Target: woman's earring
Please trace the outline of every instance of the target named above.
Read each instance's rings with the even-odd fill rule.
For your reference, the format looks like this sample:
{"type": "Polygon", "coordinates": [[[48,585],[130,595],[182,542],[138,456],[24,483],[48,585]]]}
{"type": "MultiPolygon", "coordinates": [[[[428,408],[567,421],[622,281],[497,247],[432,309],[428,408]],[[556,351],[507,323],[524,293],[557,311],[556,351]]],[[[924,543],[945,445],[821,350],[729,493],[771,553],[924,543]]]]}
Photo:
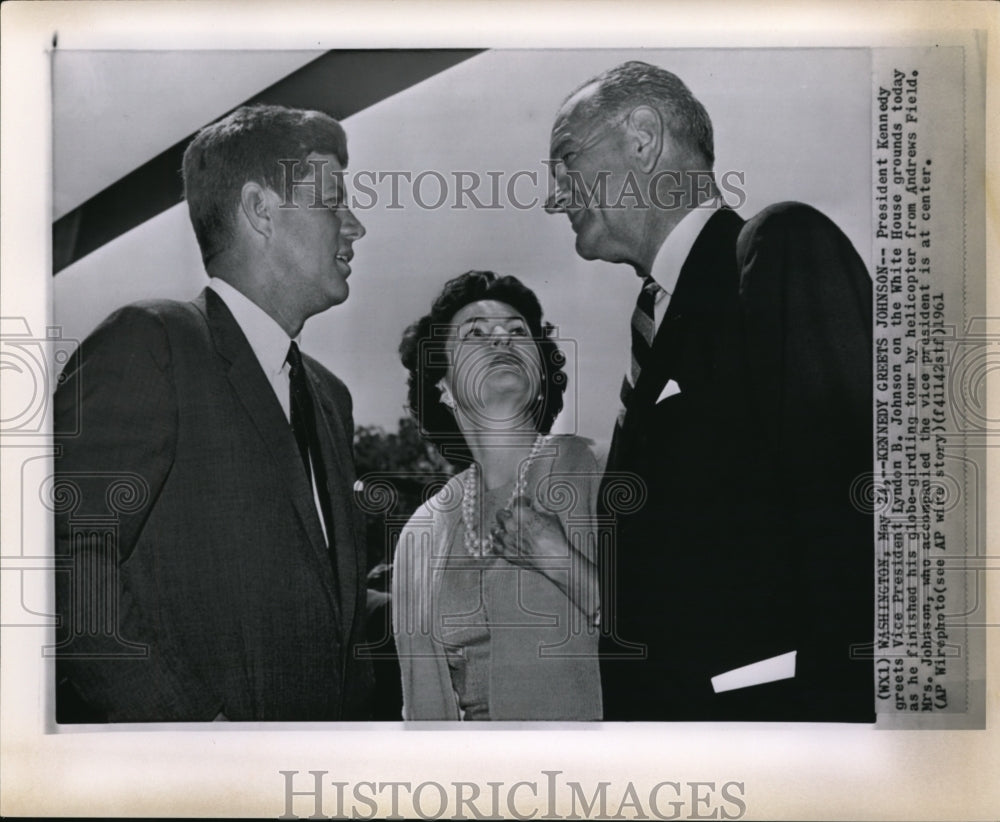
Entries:
{"type": "Polygon", "coordinates": [[[441,392],[440,402],[453,411],[455,408],[455,401],[444,378],[443,378],[435,385],[441,392]]]}

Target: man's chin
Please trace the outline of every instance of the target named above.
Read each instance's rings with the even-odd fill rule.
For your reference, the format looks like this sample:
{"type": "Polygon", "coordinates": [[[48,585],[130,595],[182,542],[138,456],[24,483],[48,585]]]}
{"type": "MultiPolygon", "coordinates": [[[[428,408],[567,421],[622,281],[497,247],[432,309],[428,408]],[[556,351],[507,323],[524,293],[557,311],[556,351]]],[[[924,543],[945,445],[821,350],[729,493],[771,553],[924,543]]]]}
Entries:
{"type": "Polygon", "coordinates": [[[591,243],[583,232],[576,236],[575,248],[578,256],[586,260],[591,261],[601,259],[597,250],[592,242],[591,243]]]}
{"type": "Polygon", "coordinates": [[[590,261],[621,262],[621,258],[609,254],[606,249],[602,249],[599,243],[587,238],[584,234],[578,234],[576,239],[575,248],[578,256],[585,260],[590,261]]]}
{"type": "Polygon", "coordinates": [[[325,310],[334,307],[343,303],[347,300],[350,292],[350,288],[347,282],[343,282],[334,290],[329,293],[325,310]]]}

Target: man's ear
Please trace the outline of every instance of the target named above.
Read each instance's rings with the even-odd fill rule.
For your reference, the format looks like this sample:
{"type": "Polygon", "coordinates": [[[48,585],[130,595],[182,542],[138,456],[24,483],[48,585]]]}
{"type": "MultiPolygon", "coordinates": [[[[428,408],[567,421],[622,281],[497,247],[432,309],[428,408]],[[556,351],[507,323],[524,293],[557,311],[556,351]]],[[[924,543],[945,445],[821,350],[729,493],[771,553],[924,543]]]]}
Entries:
{"type": "Polygon", "coordinates": [[[664,147],[664,138],[663,123],[660,113],[650,106],[638,106],[630,113],[626,123],[628,144],[633,160],[644,173],[651,173],[656,166],[664,147]]]}
{"type": "Polygon", "coordinates": [[[273,234],[274,226],[271,211],[271,204],[268,190],[256,182],[250,181],[244,184],[241,190],[240,206],[243,217],[251,228],[256,232],[267,239],[273,234]]]}

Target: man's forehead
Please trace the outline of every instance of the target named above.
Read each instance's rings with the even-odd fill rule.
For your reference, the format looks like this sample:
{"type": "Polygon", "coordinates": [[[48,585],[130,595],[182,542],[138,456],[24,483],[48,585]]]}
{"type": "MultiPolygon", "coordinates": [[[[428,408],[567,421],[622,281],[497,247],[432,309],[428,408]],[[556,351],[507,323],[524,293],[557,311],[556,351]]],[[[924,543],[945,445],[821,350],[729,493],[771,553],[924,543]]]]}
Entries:
{"type": "Polygon", "coordinates": [[[308,155],[304,164],[305,168],[301,171],[305,176],[310,177],[317,171],[324,179],[339,179],[343,177],[344,168],[336,156],[332,154],[324,154],[313,152],[308,155]]]}
{"type": "Polygon", "coordinates": [[[551,132],[550,145],[553,149],[563,143],[580,139],[580,133],[586,130],[590,119],[584,113],[586,108],[583,104],[591,98],[596,90],[596,84],[591,84],[575,92],[563,105],[557,115],[551,132]]]}
{"type": "Polygon", "coordinates": [[[284,202],[292,202],[302,204],[319,204],[333,198],[342,198],[345,188],[345,171],[343,166],[335,155],[316,152],[311,152],[302,161],[282,160],[283,174],[282,181],[284,202]]]}

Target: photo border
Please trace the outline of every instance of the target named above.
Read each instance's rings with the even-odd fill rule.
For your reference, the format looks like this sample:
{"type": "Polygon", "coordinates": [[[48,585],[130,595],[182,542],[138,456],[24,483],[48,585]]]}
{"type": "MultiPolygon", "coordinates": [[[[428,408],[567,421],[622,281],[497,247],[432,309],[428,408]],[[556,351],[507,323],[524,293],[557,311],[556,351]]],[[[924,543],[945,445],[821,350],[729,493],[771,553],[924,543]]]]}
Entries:
{"type": "MultiPolygon", "coordinates": [[[[276,730],[253,724],[140,732],[123,726],[110,732],[53,733],[44,695],[50,667],[24,663],[36,657],[45,629],[4,630],[0,660],[2,815],[131,815],[278,816],[284,808],[283,770],[324,770],[335,781],[541,781],[553,769],[588,786],[608,780],[619,793],[627,783],[745,782],[746,818],[986,818],[1000,806],[1000,740],[997,733],[997,636],[988,636],[987,731],[877,731],[863,727],[751,723],[721,727],[690,724],[589,727],[585,730],[542,730],[519,723],[499,733],[446,726],[428,730],[358,723],[276,730]]],[[[992,4],[918,2],[754,7],[719,3],[664,8],[636,3],[631,18],[616,4],[373,4],[362,11],[347,5],[199,3],[40,3],[6,3],[2,8],[2,178],[2,314],[24,316],[32,330],[46,329],[51,318],[51,163],[49,49],[56,34],[59,48],[176,48],[553,47],[624,47],[650,43],[652,31],[665,31],[656,47],[908,45],[913,40],[981,28],[996,38],[997,14],[992,4]]],[[[995,100],[988,95],[986,168],[995,168],[998,125],[995,100]]],[[[4,538],[19,484],[3,460],[4,538]]],[[[995,180],[987,177],[987,219],[997,223],[995,180]]],[[[1000,317],[998,289],[988,276],[988,317],[1000,317]]],[[[996,233],[987,236],[988,271],[996,272],[996,233]]],[[[996,49],[987,49],[987,79],[997,80],[996,49]]],[[[996,449],[986,449],[988,474],[998,469],[996,449]]],[[[44,458],[45,445],[3,442],[7,448],[36,448],[44,458]]],[[[988,622],[999,623],[995,594],[989,601],[988,622]]],[[[996,491],[988,487],[988,534],[996,491]]],[[[989,400],[996,409],[996,379],[989,400]]],[[[307,799],[297,813],[308,816],[307,799]]],[[[989,553],[999,554],[994,537],[989,553]]]]}

